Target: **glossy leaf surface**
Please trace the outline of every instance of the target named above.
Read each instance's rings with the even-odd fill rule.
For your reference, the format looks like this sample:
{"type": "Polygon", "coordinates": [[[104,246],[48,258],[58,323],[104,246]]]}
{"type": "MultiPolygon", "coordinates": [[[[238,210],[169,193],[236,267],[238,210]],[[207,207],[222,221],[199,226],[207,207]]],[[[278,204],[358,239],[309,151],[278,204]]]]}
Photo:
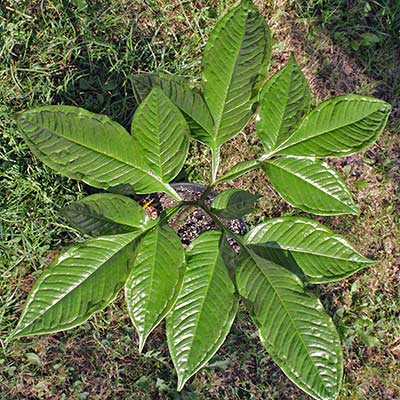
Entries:
{"type": "Polygon", "coordinates": [[[358,214],[358,209],[354,203],[350,192],[336,171],[325,163],[317,159],[298,157],[279,157],[268,161],[263,164],[263,168],[277,192],[290,204],[307,212],[320,215],[358,214]]]}
{"type": "Polygon", "coordinates": [[[133,200],[125,196],[115,194],[103,193],[91,195],[70,204],[62,210],[62,215],[68,219],[68,223],[83,233],[92,236],[96,236],[125,233],[137,230],[144,230],[147,225],[151,222],[148,216],[142,207],[133,200]]]}
{"type": "Polygon", "coordinates": [[[237,311],[238,301],[234,285],[228,273],[225,260],[229,257],[229,253],[233,252],[220,231],[209,231],[202,234],[193,241],[187,252],[187,265],[181,290],[176,303],[172,311],[167,317],[167,336],[169,348],[174,365],[178,375],[178,390],[181,390],[188,379],[207,363],[221,345],[229,331],[237,311]]]}
{"type": "Polygon", "coordinates": [[[132,125],[132,136],[134,140],[136,148],[141,154],[148,168],[161,178],[163,182],[168,183],[177,175],[182,168],[188,153],[189,141],[189,128],[186,121],[180,111],[161,89],[156,87],[151,92],[141,104],[135,113],[132,125]]]}
{"type": "Polygon", "coordinates": [[[386,124],[391,108],[389,104],[377,99],[353,95],[345,95],[330,99],[322,103],[306,116],[296,131],[283,143],[277,149],[277,154],[324,157],[329,156],[343,156],[355,153],[365,149],[376,140],[386,124]]]}
{"type": "Polygon", "coordinates": [[[227,182],[231,181],[257,168],[260,166],[260,162],[257,160],[250,160],[246,161],[240,162],[233,167],[222,176],[216,180],[218,183],[227,182]]]}
{"type": "Polygon", "coordinates": [[[204,52],[203,61],[203,74],[202,81],[205,98],[214,120],[214,131],[213,140],[206,143],[215,149],[240,132],[247,123],[252,115],[252,108],[257,92],[256,87],[260,80],[264,78],[269,64],[271,40],[269,31],[264,18],[250,1],[242,1],[240,4],[222,18],[211,33],[204,52]]]}
{"type": "Polygon", "coordinates": [[[311,105],[311,92],[307,81],[296,61],[293,55],[292,55],[287,65],[272,76],[265,85],[260,95],[260,105],[259,114],[256,123],[257,134],[267,152],[274,150],[280,144],[286,140],[297,125],[305,113],[307,113],[311,105]]]}
{"type": "Polygon", "coordinates": [[[141,74],[132,76],[132,82],[135,89],[135,97],[139,103],[143,101],[145,97],[149,94],[153,87],[160,87],[163,91],[174,103],[181,111],[185,117],[189,125],[193,138],[205,143],[212,141],[213,124],[213,120],[210,112],[201,93],[196,90],[191,88],[184,78],[180,77],[175,77],[163,74],[141,74]]]}
{"type": "Polygon", "coordinates": [[[262,196],[253,194],[243,190],[235,188],[226,190],[218,194],[212,202],[211,207],[212,211],[219,216],[225,219],[233,219],[240,218],[252,211],[255,202],[262,196]]]}
{"type": "Polygon", "coordinates": [[[329,400],[336,399],[340,389],[343,370],[343,361],[340,340],[333,323],[318,299],[311,294],[305,292],[302,282],[296,275],[272,262],[259,257],[250,251],[242,253],[237,276],[238,289],[259,329],[259,334],[264,346],[272,358],[292,381],[306,392],[317,399],[329,400]]]}
{"type": "Polygon", "coordinates": [[[136,247],[140,236],[140,232],[133,232],[114,236],[106,236],[88,240],[82,244],[71,248],[57,259],[51,266],[47,268],[36,282],[29,296],[16,330],[12,334],[12,338],[55,332],[72,328],[87,320],[92,314],[103,309],[112,301],[127,279],[135,256],[136,247]]]}
{"type": "Polygon", "coordinates": [[[174,190],[146,166],[140,154],[136,149],[132,138],[124,128],[107,117],[95,114],[76,107],[66,106],[49,106],[29,110],[19,115],[18,121],[26,141],[34,154],[47,165],[63,175],[76,179],[81,180],[94,187],[107,189],[122,184],[130,184],[139,193],[165,192],[178,199],[179,197],[174,190]]]}
{"type": "Polygon", "coordinates": [[[146,339],[150,333],[166,315],[173,305],[180,289],[183,275],[185,254],[179,238],[169,225],[157,225],[153,230],[145,235],[138,248],[136,257],[129,277],[125,286],[125,296],[130,317],[139,334],[139,349],[142,350],[146,339]]]}
{"type": "Polygon", "coordinates": [[[309,282],[316,283],[332,282],[343,279],[372,264],[373,262],[359,253],[341,236],[332,232],[329,228],[310,219],[298,217],[283,217],[271,219],[255,227],[246,236],[246,242],[255,253],[262,257],[284,266],[294,272],[299,272],[298,267],[309,282]]]}

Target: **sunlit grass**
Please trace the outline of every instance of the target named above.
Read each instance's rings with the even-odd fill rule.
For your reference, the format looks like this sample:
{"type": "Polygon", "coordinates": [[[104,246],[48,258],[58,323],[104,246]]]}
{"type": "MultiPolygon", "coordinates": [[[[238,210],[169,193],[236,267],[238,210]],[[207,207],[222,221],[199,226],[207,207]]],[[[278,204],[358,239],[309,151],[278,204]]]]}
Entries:
{"type": "MultiPolygon", "coordinates": [[[[243,310],[226,343],[205,369],[192,380],[182,394],[175,392],[176,379],[168,353],[162,326],[153,333],[143,355],[138,355],[136,337],[123,305],[119,301],[78,328],[64,333],[20,340],[5,346],[4,339],[14,326],[32,284],[61,248],[81,239],[75,231],[67,227],[57,212],[61,207],[84,195],[90,188],[56,174],[33,157],[21,138],[13,118],[15,113],[31,107],[47,104],[70,104],[108,115],[128,128],[136,106],[128,77],[135,72],[160,71],[180,74],[194,80],[200,76],[201,55],[208,33],[223,10],[235,1],[115,1],[25,1],[0,6],[0,356],[0,399],[184,399],[305,399],[272,363],[257,339],[255,330],[243,310]]],[[[399,221],[398,214],[399,142],[394,122],[380,142],[363,156],[337,166],[349,182],[362,211],[360,218],[326,218],[322,221],[344,235],[367,255],[380,261],[375,266],[338,285],[328,285],[320,289],[326,306],[333,315],[345,344],[346,376],[342,399],[393,399],[400,395],[396,364],[399,355],[398,284],[399,221]]],[[[351,16],[341,22],[336,17],[345,13],[339,1],[302,2],[274,1],[274,16],[266,4],[258,1],[279,26],[286,26],[310,40],[307,54],[299,54],[299,59],[314,66],[317,79],[329,79],[331,95],[337,94],[334,82],[343,77],[318,51],[326,45],[325,39],[331,36],[336,46],[343,46],[350,58],[361,65],[370,76],[359,85],[366,95],[379,88],[388,100],[398,104],[397,84],[390,72],[399,66],[391,57],[392,34],[396,28],[394,14],[381,15],[373,28],[383,32],[384,41],[359,53],[346,44],[346,35],[335,36],[335,32],[351,33],[351,16]],[[385,32],[389,20],[394,22],[385,32]]],[[[236,186],[266,195],[258,202],[259,209],[249,224],[274,216],[296,212],[275,195],[261,173],[254,172],[235,182],[236,186]]],[[[228,163],[253,157],[261,150],[251,128],[223,148],[223,158],[228,163]]],[[[208,175],[208,151],[194,143],[188,167],[191,179],[202,182],[208,175]]],[[[285,48],[287,37],[274,42],[275,53],[285,48]]],[[[364,11],[356,7],[353,16],[364,11]]],[[[371,14],[362,17],[367,21],[371,14]]]]}

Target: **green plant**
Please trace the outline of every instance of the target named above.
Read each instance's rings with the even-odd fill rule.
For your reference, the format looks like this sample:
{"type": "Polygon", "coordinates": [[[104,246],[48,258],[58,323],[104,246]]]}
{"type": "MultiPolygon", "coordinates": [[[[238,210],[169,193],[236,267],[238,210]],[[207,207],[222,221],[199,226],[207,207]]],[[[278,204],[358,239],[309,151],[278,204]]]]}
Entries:
{"type": "Polygon", "coordinates": [[[138,332],[140,350],[153,329],[166,317],[168,346],[178,375],[178,390],[215,354],[230,330],[241,298],[259,329],[260,337],[269,354],[295,384],[316,399],[335,399],[339,393],[343,370],[341,344],[333,323],[318,300],[304,288],[304,283],[320,283],[340,280],[373,263],[362,256],[343,238],[311,219],[300,217],[275,218],[255,227],[243,238],[228,230],[221,219],[239,218],[250,212],[258,196],[238,189],[223,190],[208,207],[205,200],[215,184],[229,181],[255,168],[264,170],[275,188],[288,203],[307,212],[322,215],[358,214],[357,209],[348,190],[337,173],[319,158],[347,155],[363,150],[376,140],[388,118],[390,106],[380,100],[352,95],[333,98],[312,109],[309,86],[294,58],[263,85],[270,59],[271,39],[264,19],[250,1],[243,1],[221,19],[211,34],[204,53],[202,87],[193,89],[183,78],[148,74],[133,77],[133,84],[139,107],[134,116],[131,135],[110,119],[75,107],[55,106],[36,108],[19,115],[18,122],[24,137],[34,154],[49,166],[64,175],[113,192],[95,194],[66,206],[63,213],[72,225],[92,238],[60,255],[35,283],[18,325],[10,338],[49,333],[74,327],[108,305],[123,286],[130,316],[138,332]],[[209,183],[199,201],[182,201],[170,184],[185,164],[190,137],[205,143],[212,149],[212,171],[209,183]],[[266,152],[259,159],[240,162],[224,175],[218,176],[220,147],[244,128],[254,114],[257,102],[259,106],[256,122],[257,133],[266,152]],[[200,207],[208,213],[220,229],[203,233],[184,251],[176,233],[166,222],[188,205],[200,207]],[[131,198],[118,193],[129,187],[139,194],[165,192],[177,200],[179,204],[163,212],[155,221],[131,198]],[[227,235],[236,240],[241,248],[238,256],[226,241],[227,235]]]}

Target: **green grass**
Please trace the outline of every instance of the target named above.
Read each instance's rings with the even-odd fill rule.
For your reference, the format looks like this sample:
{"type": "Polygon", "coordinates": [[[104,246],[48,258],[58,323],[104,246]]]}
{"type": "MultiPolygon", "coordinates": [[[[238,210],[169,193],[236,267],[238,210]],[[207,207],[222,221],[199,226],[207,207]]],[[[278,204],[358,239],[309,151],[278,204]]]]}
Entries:
{"type": "Polygon", "coordinates": [[[400,3],[396,1],[375,1],[371,0],[361,1],[339,0],[315,0],[307,1],[296,0],[292,6],[298,17],[304,19],[310,26],[310,36],[317,40],[317,36],[322,33],[330,37],[335,45],[340,47],[355,59],[357,64],[361,67],[364,73],[373,79],[375,84],[374,95],[392,103],[396,106],[400,107],[400,67],[398,62],[399,58],[400,44],[399,38],[400,30],[400,3]]]}
{"type": "MultiPolygon", "coordinates": [[[[138,354],[136,336],[121,300],[76,329],[52,335],[24,339],[5,345],[4,339],[16,323],[24,301],[34,281],[61,249],[82,238],[77,232],[67,227],[58,213],[59,208],[93,190],[85,185],[57,175],[32,156],[16,128],[13,117],[18,111],[45,104],[70,104],[108,115],[128,128],[136,106],[129,81],[129,74],[145,71],[162,71],[184,75],[194,80],[199,76],[201,51],[217,16],[235,1],[171,1],[85,0],[40,2],[24,0],[0,5],[0,354],[0,400],[39,399],[299,399],[307,399],[281,373],[262,348],[246,313],[242,310],[227,341],[205,369],[198,373],[181,394],[175,391],[176,379],[167,350],[163,325],[153,333],[142,355],[138,354]]],[[[331,162],[345,175],[362,210],[360,217],[320,218],[335,230],[343,234],[368,256],[378,260],[377,265],[337,285],[326,285],[318,290],[338,327],[345,345],[346,373],[342,399],[394,399],[400,397],[400,383],[398,375],[400,294],[398,290],[399,223],[400,142],[396,125],[393,121],[390,128],[376,146],[363,155],[331,162]]],[[[354,90],[388,99],[398,107],[398,64],[393,57],[398,29],[398,10],[372,2],[369,12],[364,3],[347,12],[342,1],[276,2],[274,10],[264,8],[272,19],[276,36],[273,65],[281,63],[280,55],[294,49],[313,84],[314,94],[320,98],[341,93],[346,74],[325,49],[328,42],[359,72],[354,90]],[[369,47],[362,43],[356,52],[352,43],[370,31],[383,39],[369,47]]],[[[261,173],[253,172],[234,184],[265,195],[251,224],[272,216],[297,213],[275,195],[261,173]]],[[[228,165],[262,151],[251,127],[224,148],[222,156],[228,165]]],[[[203,146],[193,144],[188,176],[202,182],[209,172],[208,153],[203,146]]]]}

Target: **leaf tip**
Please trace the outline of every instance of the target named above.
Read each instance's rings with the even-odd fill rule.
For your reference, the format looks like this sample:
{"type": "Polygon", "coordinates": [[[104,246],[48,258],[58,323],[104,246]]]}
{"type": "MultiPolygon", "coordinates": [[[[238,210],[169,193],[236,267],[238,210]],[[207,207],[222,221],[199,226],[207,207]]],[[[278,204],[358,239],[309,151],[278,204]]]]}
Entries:
{"type": "Polygon", "coordinates": [[[389,103],[385,101],[381,100],[383,107],[384,111],[388,112],[389,113],[390,113],[392,109],[392,105],[389,103]]]}
{"type": "Polygon", "coordinates": [[[15,339],[15,337],[13,333],[13,332],[8,336],[6,337],[4,342],[5,344],[6,345],[7,345],[15,339]]]}
{"type": "Polygon", "coordinates": [[[24,113],[25,112],[18,112],[14,114],[14,118],[16,122],[17,121],[18,122],[22,117],[24,113]]]}
{"type": "Polygon", "coordinates": [[[359,207],[354,203],[353,202],[349,208],[350,210],[349,214],[357,216],[359,216],[361,212],[360,211],[359,207]]]}
{"type": "MultiPolygon", "coordinates": [[[[26,124],[26,114],[30,111],[22,111],[15,113],[13,117],[14,117],[14,121],[15,121],[19,130],[24,134],[25,129],[24,128],[24,121],[26,124]]],[[[24,138],[25,140],[25,137],[24,138]]]]}
{"type": "Polygon", "coordinates": [[[68,206],[65,206],[60,209],[59,208],[59,213],[63,218],[68,219],[70,212],[71,208],[70,205],[66,205],[68,206]]]}
{"type": "Polygon", "coordinates": [[[154,86],[151,90],[148,97],[157,95],[155,96],[167,97],[164,93],[162,89],[158,86],[154,86]]]}
{"type": "Polygon", "coordinates": [[[24,336],[25,335],[21,334],[21,330],[18,329],[18,327],[11,331],[11,332],[5,339],[5,343],[6,345],[19,338],[24,336]]]}
{"type": "Polygon", "coordinates": [[[144,347],[146,342],[147,336],[141,335],[139,337],[139,343],[138,348],[139,354],[142,354],[144,347]]]}
{"type": "Polygon", "coordinates": [[[182,391],[186,383],[189,378],[184,375],[178,375],[177,391],[180,392],[182,391]]]}
{"type": "Polygon", "coordinates": [[[291,50],[288,62],[288,64],[297,64],[296,58],[295,57],[295,53],[292,51],[291,50]]]}

